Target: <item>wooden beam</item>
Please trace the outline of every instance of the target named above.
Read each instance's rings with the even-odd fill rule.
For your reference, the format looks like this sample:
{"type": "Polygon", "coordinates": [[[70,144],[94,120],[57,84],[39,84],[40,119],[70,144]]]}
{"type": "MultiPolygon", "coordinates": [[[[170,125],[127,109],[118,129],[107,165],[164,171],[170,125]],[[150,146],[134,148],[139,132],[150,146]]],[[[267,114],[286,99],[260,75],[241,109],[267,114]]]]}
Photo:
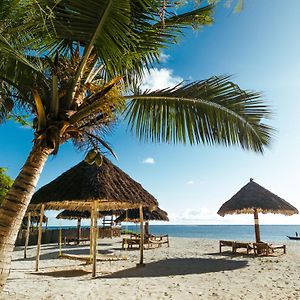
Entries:
{"type": "Polygon", "coordinates": [[[80,216],[77,220],[77,240],[78,240],[77,244],[81,243],[80,242],[81,236],[81,219],[80,216]]]}
{"type": "Polygon", "coordinates": [[[143,258],[144,242],[144,234],[143,217],[143,207],[141,206],[139,207],[140,223],[140,260],[139,264],[136,265],[140,267],[142,266],[146,266],[145,265],[143,262],[143,258]]]}
{"type": "Polygon", "coordinates": [[[27,227],[25,240],[24,251],[24,258],[27,258],[27,251],[29,240],[30,229],[31,217],[31,212],[28,212],[27,221],[27,227]]]}
{"type": "Polygon", "coordinates": [[[91,218],[90,223],[90,259],[92,262],[93,252],[93,204],[91,204],[91,208],[90,215],[91,218]]]}
{"type": "Polygon", "coordinates": [[[260,238],[260,231],[259,222],[257,209],[254,209],[254,217],[255,227],[255,231],[256,243],[259,243],[261,241],[260,238]]]}
{"type": "Polygon", "coordinates": [[[61,257],[62,253],[62,230],[61,221],[60,219],[60,223],[59,226],[60,224],[59,231],[59,257],[61,257]]]}
{"type": "Polygon", "coordinates": [[[93,264],[92,277],[96,277],[96,271],[97,253],[97,202],[94,202],[93,205],[93,264]]]}
{"type": "Polygon", "coordinates": [[[42,204],[40,212],[40,219],[38,235],[37,249],[36,260],[36,266],[35,270],[38,271],[39,269],[40,250],[41,245],[42,233],[43,216],[44,212],[44,204],[42,204]]]}

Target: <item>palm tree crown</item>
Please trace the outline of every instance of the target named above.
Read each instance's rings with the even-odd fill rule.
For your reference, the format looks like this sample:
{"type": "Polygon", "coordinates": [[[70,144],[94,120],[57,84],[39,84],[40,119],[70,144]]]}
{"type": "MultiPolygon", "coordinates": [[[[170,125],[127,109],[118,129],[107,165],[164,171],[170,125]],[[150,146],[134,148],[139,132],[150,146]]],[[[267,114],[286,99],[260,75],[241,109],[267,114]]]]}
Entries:
{"type": "Polygon", "coordinates": [[[13,16],[2,30],[0,37],[0,76],[2,84],[2,104],[0,108],[2,119],[14,109],[24,109],[34,115],[35,144],[52,148],[56,154],[59,144],[71,138],[79,147],[105,148],[111,150],[103,138],[118,116],[125,116],[130,126],[141,140],[157,142],[180,142],[194,144],[202,143],[211,144],[219,143],[227,145],[236,144],[262,153],[264,146],[268,145],[271,135],[271,128],[261,122],[270,115],[269,109],[263,102],[259,93],[241,90],[238,86],[232,83],[229,76],[221,76],[155,91],[140,92],[136,87],[133,94],[129,95],[128,90],[158,58],[162,47],[173,43],[184,27],[205,25],[212,22],[212,6],[202,7],[176,16],[172,11],[172,1],[153,1],[149,0],[123,1],[110,0],[100,1],[39,1],[33,3],[29,1],[18,1],[24,3],[25,11],[17,7],[3,7],[7,10],[6,18],[13,16]],[[21,28],[22,23],[22,37],[16,32],[16,28],[21,28]],[[22,16],[19,21],[15,19],[15,14],[22,16]],[[32,20],[24,25],[24,18],[32,20]],[[33,16],[32,11],[40,12],[33,16]]]}

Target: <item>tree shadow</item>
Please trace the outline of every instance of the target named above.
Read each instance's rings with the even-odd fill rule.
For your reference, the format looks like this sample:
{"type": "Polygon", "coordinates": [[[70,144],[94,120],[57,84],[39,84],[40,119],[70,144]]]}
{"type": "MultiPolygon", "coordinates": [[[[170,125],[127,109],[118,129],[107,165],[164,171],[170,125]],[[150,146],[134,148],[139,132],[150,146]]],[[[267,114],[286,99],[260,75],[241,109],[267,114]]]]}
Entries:
{"type": "Polygon", "coordinates": [[[248,260],[241,260],[237,261],[225,259],[217,259],[195,258],[175,258],[171,259],[161,260],[156,262],[152,262],[145,265],[145,267],[133,268],[122,270],[109,275],[101,276],[99,277],[104,278],[128,278],[151,277],[159,277],[181,275],[198,274],[209,273],[232,270],[244,268],[248,266],[248,260]]]}

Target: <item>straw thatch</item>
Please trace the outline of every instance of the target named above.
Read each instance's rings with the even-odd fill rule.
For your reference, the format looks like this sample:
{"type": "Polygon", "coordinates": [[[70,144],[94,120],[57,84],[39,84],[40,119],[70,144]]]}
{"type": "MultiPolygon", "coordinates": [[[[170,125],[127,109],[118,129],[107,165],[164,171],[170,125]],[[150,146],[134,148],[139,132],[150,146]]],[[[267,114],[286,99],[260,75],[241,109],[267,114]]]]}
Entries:
{"type": "MultiPolygon", "coordinates": [[[[83,211],[69,210],[64,210],[55,217],[58,219],[66,219],[70,220],[79,219],[90,219],[91,217],[91,212],[87,210],[83,211]]],[[[108,211],[98,211],[98,218],[103,218],[104,216],[111,215],[119,215],[125,210],[112,210],[108,211]]]]}
{"type": "Polygon", "coordinates": [[[255,208],[258,213],[271,213],[278,214],[276,213],[287,215],[297,214],[299,213],[297,209],[286,201],[258,184],[251,179],[250,178],[250,182],[246,185],[239,191],[229,200],[222,205],[218,212],[219,216],[223,216],[226,214],[243,214],[254,213],[255,208]]]}
{"type": "Polygon", "coordinates": [[[157,200],[138,183],[117,167],[112,164],[108,159],[103,158],[103,164],[99,167],[95,165],[90,165],[85,162],[81,162],[61,175],[57,178],[37,191],[33,196],[30,203],[30,209],[39,208],[43,203],[46,209],[53,209],[57,210],[61,209],[78,210],[90,210],[92,203],[96,202],[99,210],[123,209],[140,207],[140,205],[145,206],[157,206],[157,200]]]}
{"type": "MultiPolygon", "coordinates": [[[[153,220],[162,221],[169,221],[167,214],[168,213],[158,207],[152,211],[148,209],[150,208],[143,208],[143,217],[144,221],[149,221],[153,220]]],[[[115,221],[116,223],[125,222],[139,222],[140,220],[140,216],[139,209],[130,209],[130,210],[123,212],[115,221]]]]}
{"type": "Polygon", "coordinates": [[[75,220],[82,219],[88,219],[92,216],[91,215],[90,211],[84,210],[86,211],[80,211],[68,210],[64,210],[55,217],[58,219],[63,219],[72,220],[77,219],[75,220]]]}

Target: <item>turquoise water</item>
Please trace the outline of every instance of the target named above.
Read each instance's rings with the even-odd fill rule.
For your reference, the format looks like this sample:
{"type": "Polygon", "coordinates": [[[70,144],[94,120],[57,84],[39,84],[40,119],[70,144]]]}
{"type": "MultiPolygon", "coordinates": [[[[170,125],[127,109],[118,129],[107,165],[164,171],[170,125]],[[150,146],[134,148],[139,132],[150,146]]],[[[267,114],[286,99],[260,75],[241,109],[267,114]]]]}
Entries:
{"type": "MultiPolygon", "coordinates": [[[[217,239],[227,239],[231,240],[252,241],[255,239],[254,226],[248,225],[187,225],[183,226],[173,225],[150,225],[150,232],[154,234],[168,234],[169,236],[178,237],[200,238],[217,239]]],[[[288,240],[287,235],[291,235],[294,236],[296,231],[300,234],[300,225],[260,225],[261,239],[263,241],[284,241],[288,240]]],[[[135,230],[135,226],[128,226],[128,230],[129,229],[135,230]]],[[[294,241],[299,243],[300,241],[294,241]]]]}
{"type": "MultiPolygon", "coordinates": [[[[254,226],[250,225],[150,225],[150,232],[154,234],[167,234],[172,237],[204,238],[211,239],[217,239],[215,240],[224,239],[246,241],[254,241],[255,237],[254,230],[254,226]]],[[[294,236],[296,231],[300,234],[300,225],[260,225],[261,235],[261,241],[287,241],[287,235],[291,235],[294,236]]],[[[122,226],[122,229],[126,229],[134,231],[139,230],[139,226],[130,225],[128,226],[122,226]]],[[[293,241],[298,244],[300,245],[300,241],[293,241]]]]}

